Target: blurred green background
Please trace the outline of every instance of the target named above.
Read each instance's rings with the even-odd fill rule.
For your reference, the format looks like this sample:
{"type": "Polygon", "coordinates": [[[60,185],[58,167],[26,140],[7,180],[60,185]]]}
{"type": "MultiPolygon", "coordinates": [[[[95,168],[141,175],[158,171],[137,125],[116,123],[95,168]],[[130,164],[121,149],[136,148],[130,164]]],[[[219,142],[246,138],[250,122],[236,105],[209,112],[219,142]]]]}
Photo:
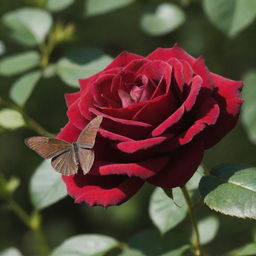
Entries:
{"type": "MultiPolygon", "coordinates": [[[[78,90],[73,82],[69,82],[56,70],[55,63],[65,57],[79,65],[89,63],[103,55],[102,63],[96,66],[104,66],[110,57],[114,57],[124,50],[145,56],[158,47],[170,47],[177,42],[194,57],[203,56],[209,69],[214,72],[235,80],[247,80],[250,91],[256,79],[256,75],[252,72],[256,67],[256,23],[254,19],[256,13],[250,14],[251,8],[240,9],[245,12],[237,15],[226,9],[225,0],[216,0],[217,6],[211,6],[210,1],[190,0],[180,0],[172,1],[152,0],[120,1],[117,5],[118,0],[95,1],[94,5],[86,0],[65,1],[67,6],[59,6],[61,1],[33,0],[0,0],[0,14],[2,18],[0,26],[0,61],[9,56],[32,50],[40,52],[37,45],[29,46],[14,39],[12,31],[4,21],[3,16],[24,7],[39,8],[48,12],[53,18],[52,30],[59,24],[61,37],[50,55],[48,63],[41,65],[44,69],[42,78],[37,82],[26,101],[25,112],[49,132],[56,133],[67,121],[64,94],[78,90]],[[231,29],[229,17],[237,27],[231,29]]],[[[78,234],[97,233],[111,236],[121,241],[127,241],[136,234],[146,229],[152,229],[157,232],[150,219],[148,212],[149,199],[153,190],[152,186],[145,186],[142,190],[125,204],[107,209],[74,204],[73,199],[69,197],[41,211],[43,221],[42,229],[51,248],[56,247],[67,238],[78,234]]],[[[35,131],[22,127],[15,129],[9,129],[3,126],[0,136],[0,170],[7,179],[14,176],[19,178],[21,182],[14,195],[16,201],[28,212],[32,211],[33,207],[29,199],[29,185],[31,177],[42,160],[23,145],[24,138],[35,135],[35,131]]],[[[228,162],[238,162],[256,165],[256,148],[253,127],[256,112],[252,110],[251,117],[243,118],[244,126],[240,121],[235,129],[217,145],[206,153],[204,163],[209,168],[219,163],[228,162]]],[[[220,222],[219,235],[206,246],[213,256],[224,255],[228,251],[252,241],[256,241],[256,225],[254,221],[242,220],[216,214],[203,207],[198,214],[203,217],[209,214],[217,215],[220,222]]],[[[26,255],[39,255],[34,236],[6,205],[4,201],[0,201],[0,251],[10,247],[17,247],[26,255]]],[[[20,74],[6,75],[0,65],[1,80],[0,94],[3,99],[12,100],[20,96],[10,96],[10,91],[13,85],[21,76],[20,74]]],[[[184,226],[178,226],[164,239],[172,241],[182,232],[184,226]]],[[[78,67],[71,65],[70,70],[75,77],[80,72],[78,67]]],[[[256,94],[253,90],[247,95],[256,94]]],[[[62,71],[68,74],[69,69],[62,71]]]]}

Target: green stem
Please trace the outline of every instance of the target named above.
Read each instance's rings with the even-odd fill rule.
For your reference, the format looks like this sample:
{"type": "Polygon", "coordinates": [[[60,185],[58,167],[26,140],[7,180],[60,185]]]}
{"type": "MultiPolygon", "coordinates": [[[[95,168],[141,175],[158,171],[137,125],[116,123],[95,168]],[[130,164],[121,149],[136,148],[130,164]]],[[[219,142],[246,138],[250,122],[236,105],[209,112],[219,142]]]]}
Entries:
{"type": "Polygon", "coordinates": [[[49,254],[49,248],[45,238],[42,232],[40,217],[38,213],[37,212],[37,217],[38,219],[36,223],[37,224],[33,223],[33,216],[31,216],[25,212],[17,202],[13,200],[13,198],[9,195],[6,199],[10,208],[19,218],[27,227],[33,231],[37,240],[38,246],[40,253],[41,256],[48,256],[49,254]]]}
{"type": "Polygon", "coordinates": [[[51,133],[46,130],[39,124],[33,119],[27,115],[21,107],[19,107],[19,106],[7,101],[0,97],[0,105],[2,105],[8,108],[18,111],[23,117],[28,127],[32,129],[38,133],[39,134],[43,136],[52,137],[56,136],[55,135],[51,133]]]}
{"type": "Polygon", "coordinates": [[[188,209],[191,222],[192,226],[195,236],[195,240],[193,243],[193,244],[195,251],[195,256],[203,256],[204,254],[202,250],[200,242],[200,238],[198,229],[197,222],[194,212],[194,209],[191,198],[188,191],[186,187],[184,186],[185,187],[181,187],[181,189],[185,199],[188,206],[188,209]]]}

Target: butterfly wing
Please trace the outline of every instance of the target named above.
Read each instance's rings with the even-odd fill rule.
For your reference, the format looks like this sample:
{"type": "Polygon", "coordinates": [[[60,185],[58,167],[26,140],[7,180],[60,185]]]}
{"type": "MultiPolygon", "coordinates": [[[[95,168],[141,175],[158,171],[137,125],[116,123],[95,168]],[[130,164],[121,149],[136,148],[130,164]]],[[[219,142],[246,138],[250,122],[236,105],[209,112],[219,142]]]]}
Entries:
{"type": "Polygon", "coordinates": [[[75,161],[73,149],[68,151],[54,157],[51,162],[52,166],[55,170],[63,175],[72,175],[77,173],[78,169],[78,167],[75,161]]]}
{"type": "Polygon", "coordinates": [[[84,175],[88,173],[90,170],[93,164],[95,156],[93,151],[88,149],[80,148],[79,146],[78,151],[78,157],[80,165],[81,169],[82,167],[83,173],[84,175]]]}
{"type": "Polygon", "coordinates": [[[88,144],[91,148],[93,147],[95,143],[95,139],[99,128],[101,124],[103,117],[101,116],[97,116],[88,123],[88,124],[83,130],[79,136],[77,140],[78,144],[88,144]]]}
{"type": "Polygon", "coordinates": [[[36,136],[34,137],[30,137],[26,139],[25,140],[25,144],[30,148],[38,153],[41,157],[46,158],[51,158],[60,154],[65,151],[70,149],[71,151],[71,144],[67,142],[53,138],[44,137],[40,136],[36,136]]]}

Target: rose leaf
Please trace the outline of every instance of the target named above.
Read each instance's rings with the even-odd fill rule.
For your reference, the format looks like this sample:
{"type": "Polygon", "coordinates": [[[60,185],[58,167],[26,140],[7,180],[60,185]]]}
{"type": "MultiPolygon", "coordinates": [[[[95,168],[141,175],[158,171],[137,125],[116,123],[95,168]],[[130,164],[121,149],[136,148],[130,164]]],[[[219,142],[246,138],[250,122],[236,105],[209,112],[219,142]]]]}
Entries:
{"type": "Polygon", "coordinates": [[[135,1],[133,0],[107,0],[109,1],[103,0],[86,0],[85,3],[85,16],[89,17],[92,16],[103,14],[107,13],[126,6],[135,1]]]}
{"type": "Polygon", "coordinates": [[[190,245],[183,245],[183,246],[179,248],[168,252],[161,255],[159,256],[182,256],[183,254],[184,253],[190,249],[190,245]]]}
{"type": "Polygon", "coordinates": [[[219,28],[230,36],[233,37],[237,35],[241,31],[245,28],[252,23],[256,16],[256,0],[246,0],[248,1],[240,0],[204,0],[203,4],[204,10],[211,21],[219,28]]]}
{"type": "Polygon", "coordinates": [[[142,15],[141,20],[141,26],[142,30],[152,36],[161,36],[170,33],[184,23],[186,18],[184,13],[182,9],[177,6],[173,4],[167,3],[162,3],[164,4],[159,4],[156,9],[150,12],[146,12],[142,15]]]}
{"type": "Polygon", "coordinates": [[[115,239],[107,236],[95,234],[91,234],[89,235],[80,235],[72,237],[63,242],[63,243],[52,252],[51,256],[82,256],[80,255],[89,256],[101,256],[105,255],[105,253],[114,248],[117,247],[118,243],[115,239]]]}
{"type": "Polygon", "coordinates": [[[15,110],[9,109],[5,108],[7,109],[2,109],[0,112],[0,127],[7,129],[16,129],[21,127],[25,125],[25,122],[22,116],[19,112],[15,110]]]}
{"type": "Polygon", "coordinates": [[[47,11],[36,8],[31,8],[25,7],[8,13],[3,16],[3,22],[6,27],[10,29],[12,38],[18,42],[24,45],[28,46],[32,46],[37,45],[43,42],[51,27],[53,22],[50,15],[47,11]]]}
{"type": "Polygon", "coordinates": [[[31,94],[35,86],[39,80],[41,75],[41,72],[39,71],[34,71],[24,75],[17,80],[12,86],[10,92],[10,98],[17,104],[21,106],[24,105],[31,94]]]}
{"type": "Polygon", "coordinates": [[[74,0],[47,0],[46,5],[48,10],[52,12],[56,12],[61,11],[65,9],[74,3],[74,0]]]}
{"type": "Polygon", "coordinates": [[[256,167],[249,167],[248,165],[236,164],[223,164],[213,168],[209,176],[204,176],[201,180],[199,185],[199,189],[200,193],[203,198],[206,205],[210,208],[218,212],[228,215],[243,218],[249,218],[256,219],[256,207],[255,203],[256,197],[256,167]]]}
{"type": "Polygon", "coordinates": [[[256,81],[256,72],[251,72],[246,75],[244,79],[246,85],[243,91],[243,95],[244,101],[241,114],[241,119],[244,126],[247,134],[252,143],[256,143],[256,100],[255,102],[256,94],[256,89],[255,85],[256,81]]]}
{"type": "Polygon", "coordinates": [[[246,245],[245,245],[239,248],[234,250],[231,255],[236,256],[254,255],[256,254],[256,243],[251,243],[246,245]]]}
{"type": "Polygon", "coordinates": [[[45,160],[37,169],[31,179],[30,184],[30,195],[32,203],[36,209],[42,209],[51,205],[64,198],[67,194],[66,188],[63,182],[60,174],[54,171],[49,160],[45,160]]]}
{"type": "Polygon", "coordinates": [[[13,247],[11,247],[7,249],[1,252],[0,251],[0,256],[22,256],[21,252],[17,249],[13,247]]]}
{"type": "Polygon", "coordinates": [[[38,53],[34,51],[30,51],[26,52],[11,56],[3,58],[0,62],[0,75],[5,76],[9,76],[18,74],[38,66],[40,59],[40,57],[38,53]]]}
{"type": "Polygon", "coordinates": [[[182,193],[180,189],[178,188],[173,189],[173,200],[170,199],[162,189],[158,188],[153,192],[151,197],[149,209],[149,213],[151,218],[153,222],[163,235],[165,233],[180,223],[186,217],[187,207],[185,200],[182,193]]]}

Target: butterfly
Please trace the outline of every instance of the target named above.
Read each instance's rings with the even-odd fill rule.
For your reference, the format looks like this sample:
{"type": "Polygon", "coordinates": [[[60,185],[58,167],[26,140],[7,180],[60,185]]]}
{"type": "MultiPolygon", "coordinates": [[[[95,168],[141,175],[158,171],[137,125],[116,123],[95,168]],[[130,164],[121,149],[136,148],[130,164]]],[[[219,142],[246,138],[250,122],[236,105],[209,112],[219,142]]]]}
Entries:
{"type": "Polygon", "coordinates": [[[95,156],[94,154],[93,147],[94,146],[97,133],[102,121],[102,116],[97,116],[89,122],[85,128],[83,129],[78,138],[76,142],[74,140],[72,144],[58,139],[40,136],[30,137],[25,139],[25,144],[37,153],[43,158],[48,159],[52,158],[51,163],[52,166],[55,170],[63,175],[72,175],[77,173],[80,165],[84,175],[89,172],[93,164],[95,156]]]}

